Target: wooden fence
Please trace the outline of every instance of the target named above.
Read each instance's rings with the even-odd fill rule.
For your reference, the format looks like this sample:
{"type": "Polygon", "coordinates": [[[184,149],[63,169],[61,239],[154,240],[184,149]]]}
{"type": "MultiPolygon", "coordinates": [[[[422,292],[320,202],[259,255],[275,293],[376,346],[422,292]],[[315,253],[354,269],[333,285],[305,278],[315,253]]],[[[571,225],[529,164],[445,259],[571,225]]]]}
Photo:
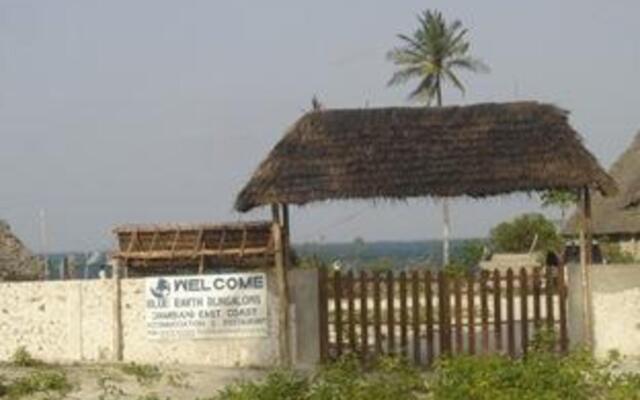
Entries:
{"type": "Polygon", "coordinates": [[[383,354],[395,354],[410,358],[415,364],[429,366],[439,355],[503,353],[516,357],[526,353],[532,339],[540,330],[555,331],[555,349],[564,352],[568,347],[567,322],[567,291],[564,266],[541,269],[499,272],[483,271],[479,274],[459,277],[440,272],[420,271],[393,273],[348,273],[319,271],[320,314],[320,348],[323,361],[337,358],[346,353],[356,353],[365,362],[383,354]]]}

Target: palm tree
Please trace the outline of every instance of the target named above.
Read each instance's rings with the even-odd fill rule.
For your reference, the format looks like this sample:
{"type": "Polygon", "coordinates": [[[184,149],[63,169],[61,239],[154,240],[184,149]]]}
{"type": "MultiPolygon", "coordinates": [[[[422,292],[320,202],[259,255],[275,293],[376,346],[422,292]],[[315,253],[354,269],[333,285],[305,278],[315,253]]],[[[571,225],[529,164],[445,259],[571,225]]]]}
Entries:
{"type": "MultiPolygon", "coordinates": [[[[420,79],[419,85],[409,94],[409,100],[417,100],[429,106],[435,101],[438,107],[442,106],[442,89],[444,84],[449,83],[464,94],[465,87],[457,75],[457,71],[488,72],[489,68],[484,63],[468,54],[470,45],[466,37],[468,32],[459,20],[448,23],[440,12],[428,10],[418,16],[419,26],[412,36],[398,35],[402,42],[402,46],[393,48],[387,56],[398,68],[389,81],[388,85],[404,84],[415,79],[420,79]]],[[[442,202],[444,227],[443,232],[443,265],[449,264],[449,250],[450,218],[448,198],[444,198],[442,202]]]]}

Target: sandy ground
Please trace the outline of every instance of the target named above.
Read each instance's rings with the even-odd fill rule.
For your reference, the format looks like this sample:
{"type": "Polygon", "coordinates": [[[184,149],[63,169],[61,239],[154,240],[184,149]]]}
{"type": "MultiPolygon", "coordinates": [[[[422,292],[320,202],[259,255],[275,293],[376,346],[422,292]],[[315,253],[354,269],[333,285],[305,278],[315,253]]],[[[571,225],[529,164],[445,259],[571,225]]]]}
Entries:
{"type": "MultiPolygon", "coordinates": [[[[110,364],[84,364],[80,365],[49,365],[38,369],[63,371],[73,386],[73,390],[64,397],[65,399],[100,400],[132,399],[149,400],[153,399],[170,400],[208,399],[212,397],[226,385],[238,380],[247,380],[258,379],[264,376],[268,371],[257,369],[240,369],[216,368],[204,366],[164,365],[158,365],[160,373],[154,379],[141,381],[135,374],[124,372],[121,366],[110,364]]],[[[31,368],[17,367],[9,365],[0,365],[0,375],[6,384],[17,378],[28,375],[37,369],[31,368]]],[[[47,397],[46,393],[23,398],[26,399],[61,398],[57,396],[47,397]]]]}

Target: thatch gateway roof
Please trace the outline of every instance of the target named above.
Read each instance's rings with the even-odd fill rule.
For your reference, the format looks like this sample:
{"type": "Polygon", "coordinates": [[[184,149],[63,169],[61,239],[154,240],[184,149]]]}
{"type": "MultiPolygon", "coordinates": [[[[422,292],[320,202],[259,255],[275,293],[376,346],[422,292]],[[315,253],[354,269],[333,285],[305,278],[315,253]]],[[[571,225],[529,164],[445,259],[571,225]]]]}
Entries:
{"type": "Polygon", "coordinates": [[[402,199],[421,196],[445,197],[462,196],[481,197],[520,191],[532,191],[555,188],[568,189],[591,185],[606,194],[614,193],[617,186],[583,145],[579,136],[568,123],[567,113],[553,106],[534,102],[513,103],[431,108],[344,109],[309,112],[295,123],[262,163],[237,198],[235,206],[238,211],[247,211],[255,207],[272,203],[304,204],[320,200],[373,198],[402,199]]]}
{"type": "MultiPolygon", "coordinates": [[[[637,203],[640,192],[640,131],[634,139],[632,143],[616,161],[612,166],[609,172],[618,184],[620,189],[617,195],[606,198],[600,195],[594,195],[592,202],[592,221],[593,233],[599,235],[632,234],[640,234],[640,212],[637,203]]],[[[577,213],[570,218],[564,233],[571,234],[577,232],[577,213]]]]}

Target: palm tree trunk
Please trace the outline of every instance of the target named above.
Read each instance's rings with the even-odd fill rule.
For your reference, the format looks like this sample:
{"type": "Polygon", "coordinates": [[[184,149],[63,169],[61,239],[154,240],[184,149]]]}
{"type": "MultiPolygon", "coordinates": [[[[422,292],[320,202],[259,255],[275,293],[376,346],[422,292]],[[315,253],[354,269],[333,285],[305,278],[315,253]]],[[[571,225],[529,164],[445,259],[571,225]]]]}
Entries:
{"type": "MultiPolygon", "coordinates": [[[[443,265],[445,266],[449,265],[450,261],[450,238],[451,228],[450,213],[449,202],[447,198],[443,198],[442,202],[443,222],[443,265]]],[[[442,107],[442,99],[441,82],[439,78],[437,78],[436,86],[437,92],[437,103],[438,107],[442,107]]]]}

